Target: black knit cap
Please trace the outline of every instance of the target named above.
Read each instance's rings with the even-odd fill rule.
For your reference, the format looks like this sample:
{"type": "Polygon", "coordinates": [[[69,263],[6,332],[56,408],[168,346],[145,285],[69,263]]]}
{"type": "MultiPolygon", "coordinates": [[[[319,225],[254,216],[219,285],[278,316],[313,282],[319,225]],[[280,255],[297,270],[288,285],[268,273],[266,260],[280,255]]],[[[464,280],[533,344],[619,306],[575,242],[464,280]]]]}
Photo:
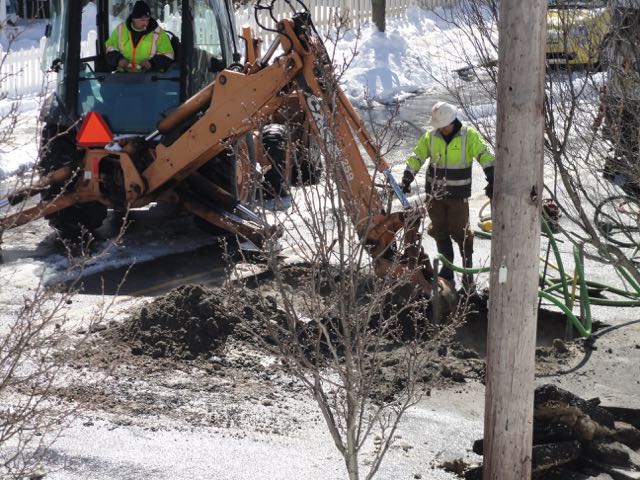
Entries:
{"type": "Polygon", "coordinates": [[[140,0],[135,3],[130,15],[131,18],[151,17],[151,12],[149,7],[146,2],[140,0]]]}

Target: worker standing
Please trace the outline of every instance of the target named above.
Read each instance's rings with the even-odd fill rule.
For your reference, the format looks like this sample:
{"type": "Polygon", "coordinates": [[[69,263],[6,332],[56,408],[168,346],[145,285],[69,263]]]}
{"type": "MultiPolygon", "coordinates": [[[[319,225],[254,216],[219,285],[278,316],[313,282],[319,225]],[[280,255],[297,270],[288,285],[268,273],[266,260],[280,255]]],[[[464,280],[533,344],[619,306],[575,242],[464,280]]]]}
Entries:
{"type": "MultiPolygon", "coordinates": [[[[402,189],[405,194],[410,192],[412,182],[425,161],[430,158],[426,178],[427,210],[430,222],[427,233],[435,239],[438,252],[453,263],[454,257],[452,239],[458,244],[465,268],[471,268],[473,264],[473,233],[469,227],[469,212],[468,199],[471,195],[473,158],[477,159],[484,171],[487,181],[485,192],[490,199],[493,193],[494,156],[479,133],[473,127],[464,125],[458,120],[456,107],[446,102],[437,102],[432,109],[431,122],[432,129],[422,136],[411,155],[406,161],[406,167],[402,180],[402,189]]],[[[463,288],[470,293],[476,288],[471,274],[464,274],[462,280],[463,288]]],[[[444,265],[439,273],[440,277],[455,285],[454,272],[444,265]]]]}
{"type": "Polygon", "coordinates": [[[106,41],[106,59],[111,68],[124,72],[134,72],[154,70],[166,71],[174,60],[174,51],[168,34],[160,27],[155,19],[151,18],[151,11],[146,2],[140,0],[135,3],[127,20],[117,26],[106,41]]]}

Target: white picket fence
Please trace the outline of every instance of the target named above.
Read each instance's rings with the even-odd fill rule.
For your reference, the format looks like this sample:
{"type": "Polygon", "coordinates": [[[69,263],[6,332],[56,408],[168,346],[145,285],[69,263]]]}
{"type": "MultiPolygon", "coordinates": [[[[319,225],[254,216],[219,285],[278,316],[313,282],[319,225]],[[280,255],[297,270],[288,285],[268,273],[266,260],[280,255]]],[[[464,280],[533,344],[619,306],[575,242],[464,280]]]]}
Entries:
{"type": "MultiPolygon", "coordinates": [[[[361,25],[371,20],[372,9],[370,0],[304,0],[305,4],[310,11],[313,22],[318,29],[324,29],[333,23],[337,14],[348,12],[348,20],[352,26],[361,25]]],[[[386,16],[394,16],[404,13],[409,3],[405,0],[386,0],[386,16]]],[[[273,16],[278,21],[291,15],[291,9],[286,0],[276,0],[274,4],[273,16]]],[[[275,29],[275,22],[265,10],[259,16],[259,23],[270,29],[275,29]]],[[[265,30],[260,32],[260,36],[266,45],[270,44],[275,37],[277,33],[265,30]]],[[[293,7],[298,7],[297,2],[288,0],[293,7]]],[[[253,18],[250,24],[255,28],[253,18]]],[[[249,13],[254,17],[253,8],[249,13]]]]}
{"type": "MultiPolygon", "coordinates": [[[[315,26],[319,29],[324,29],[334,24],[336,15],[348,11],[347,17],[351,27],[356,27],[372,21],[372,0],[303,0],[310,12],[315,26]]],[[[385,9],[386,18],[403,15],[409,6],[416,5],[424,9],[432,9],[451,6],[460,0],[386,0],[385,9]]],[[[278,21],[290,15],[291,9],[284,0],[276,0],[274,6],[274,16],[278,21]]],[[[266,12],[260,15],[260,24],[275,30],[275,22],[266,12]]],[[[260,36],[263,41],[263,45],[269,45],[275,38],[276,32],[261,31],[260,36]]],[[[289,0],[295,8],[297,2],[289,0]]],[[[255,27],[252,19],[250,24],[255,27]]],[[[238,18],[239,24],[243,19],[238,18]]],[[[238,24],[238,31],[242,25],[238,24]]],[[[253,17],[253,10],[250,15],[253,17]]]]}
{"type": "MultiPolygon", "coordinates": [[[[46,84],[47,78],[42,69],[42,58],[46,40],[43,36],[37,48],[5,52],[0,45],[0,98],[17,98],[21,96],[41,93],[47,90],[50,86],[46,84]]],[[[371,0],[304,0],[316,25],[320,30],[331,25],[336,13],[348,8],[351,25],[358,25],[371,21],[371,0]]],[[[411,4],[427,9],[450,6],[459,0],[386,0],[386,17],[402,15],[411,4]]],[[[171,8],[166,4],[163,25],[180,37],[180,18],[171,12],[171,8]]],[[[95,55],[96,31],[90,31],[86,41],[82,41],[81,56],[95,55]]],[[[274,14],[277,21],[291,14],[290,9],[284,0],[276,0],[274,14]]],[[[274,32],[260,31],[260,35],[263,40],[263,45],[269,45],[275,36],[274,32]]],[[[269,28],[276,28],[273,21],[265,12],[260,19],[260,23],[269,28]]],[[[248,22],[255,27],[252,13],[250,19],[237,16],[239,33],[243,24],[248,22]]],[[[206,23],[211,19],[203,19],[206,23]]]]}
{"type": "MultiPolygon", "coordinates": [[[[43,70],[49,67],[41,64],[46,41],[46,37],[42,37],[37,48],[17,50],[11,50],[6,54],[0,45],[0,98],[6,96],[12,98],[45,92],[49,87],[46,76],[43,70]]],[[[95,55],[95,49],[97,34],[93,29],[88,35],[87,40],[81,42],[81,57],[95,55]]]]}

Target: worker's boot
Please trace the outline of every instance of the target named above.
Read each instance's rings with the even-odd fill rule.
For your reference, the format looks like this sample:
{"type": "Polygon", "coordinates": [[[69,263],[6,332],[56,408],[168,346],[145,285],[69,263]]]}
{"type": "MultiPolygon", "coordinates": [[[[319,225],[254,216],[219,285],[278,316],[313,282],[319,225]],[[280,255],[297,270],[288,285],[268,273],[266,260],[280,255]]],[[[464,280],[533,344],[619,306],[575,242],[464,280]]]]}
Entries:
{"type": "MultiPolygon", "coordinates": [[[[436,244],[438,252],[446,258],[449,262],[453,263],[454,259],[454,254],[453,245],[450,239],[444,240],[436,240],[436,244]]],[[[455,285],[454,272],[449,268],[443,265],[438,274],[438,276],[446,280],[450,283],[452,287],[455,285]]]]}
{"type": "MultiPolygon", "coordinates": [[[[469,273],[465,273],[462,277],[462,287],[465,292],[470,295],[476,293],[476,286],[473,274],[469,273]]],[[[464,268],[472,268],[472,259],[467,259],[464,263],[464,268]]]]}
{"type": "MultiPolygon", "coordinates": [[[[462,290],[469,295],[476,294],[476,286],[474,277],[472,273],[464,273],[462,277],[462,290]]],[[[464,251],[460,251],[463,257],[463,265],[465,269],[469,269],[473,268],[473,247],[468,245],[471,242],[465,242],[464,251]]]]}

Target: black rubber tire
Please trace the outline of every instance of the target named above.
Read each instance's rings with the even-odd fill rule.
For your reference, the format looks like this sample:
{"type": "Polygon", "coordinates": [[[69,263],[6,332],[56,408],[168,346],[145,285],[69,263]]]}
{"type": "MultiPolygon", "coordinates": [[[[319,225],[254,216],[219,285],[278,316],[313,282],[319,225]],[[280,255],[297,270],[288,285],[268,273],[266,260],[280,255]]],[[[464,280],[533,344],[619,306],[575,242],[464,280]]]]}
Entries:
{"type": "Polygon", "coordinates": [[[292,169],[293,184],[302,186],[315,185],[319,183],[322,175],[323,169],[320,147],[313,137],[308,136],[305,142],[301,140],[296,149],[296,157],[292,169]]]}
{"type": "Polygon", "coordinates": [[[232,195],[237,198],[237,191],[235,179],[235,155],[231,149],[226,149],[199,169],[198,172],[213,183],[217,185],[232,195]]]}
{"type": "Polygon", "coordinates": [[[264,196],[273,198],[283,196],[288,194],[288,182],[286,176],[286,152],[288,136],[286,126],[281,124],[274,123],[264,126],[261,133],[262,143],[265,153],[271,164],[271,168],[264,174],[263,188],[264,196]]]}
{"type": "MultiPolygon", "coordinates": [[[[84,232],[90,232],[100,227],[107,215],[107,207],[99,202],[87,202],[89,203],[78,204],[46,216],[49,225],[57,231],[62,238],[73,240],[81,238],[84,232]]],[[[63,134],[59,135],[56,126],[46,126],[43,131],[38,165],[38,169],[41,175],[45,175],[64,166],[70,166],[73,170],[81,164],[78,156],[76,146],[70,134],[63,134]]],[[[65,185],[54,185],[41,195],[43,200],[51,199],[62,193],[62,189],[70,190],[74,182],[73,180],[65,185]]]]}

